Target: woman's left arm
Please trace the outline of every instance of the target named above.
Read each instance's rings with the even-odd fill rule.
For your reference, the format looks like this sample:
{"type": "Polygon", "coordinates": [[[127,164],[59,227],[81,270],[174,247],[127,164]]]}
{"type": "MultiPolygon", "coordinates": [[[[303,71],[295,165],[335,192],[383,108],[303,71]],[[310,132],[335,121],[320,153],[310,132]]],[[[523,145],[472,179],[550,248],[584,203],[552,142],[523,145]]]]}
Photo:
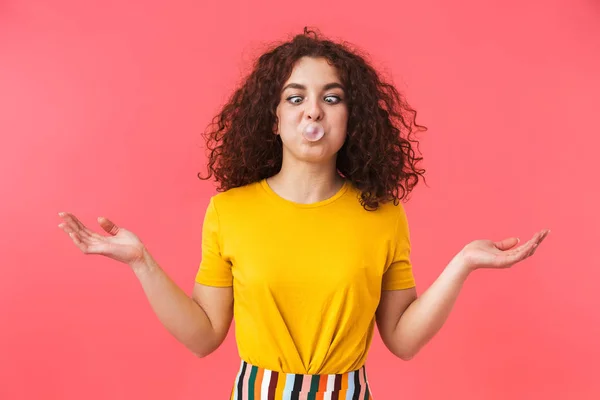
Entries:
{"type": "Polygon", "coordinates": [[[477,240],[464,247],[452,260],[436,280],[422,295],[417,297],[415,289],[383,291],[377,313],[377,325],[383,342],[392,353],[404,360],[409,360],[415,356],[421,348],[435,336],[447,319],[454,305],[460,291],[469,274],[476,269],[489,268],[501,269],[510,267],[533,255],[539,245],[551,231],[543,230],[534,235],[532,239],[520,246],[514,247],[520,242],[516,237],[497,242],[486,240],[477,240]]]}

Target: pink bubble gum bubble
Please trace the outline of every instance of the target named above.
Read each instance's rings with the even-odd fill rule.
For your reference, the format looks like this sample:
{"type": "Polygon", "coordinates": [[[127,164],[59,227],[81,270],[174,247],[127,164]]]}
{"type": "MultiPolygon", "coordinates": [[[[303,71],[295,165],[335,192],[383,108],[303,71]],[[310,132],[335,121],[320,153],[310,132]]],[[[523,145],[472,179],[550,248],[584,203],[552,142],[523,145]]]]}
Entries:
{"type": "Polygon", "coordinates": [[[322,126],[319,124],[313,123],[306,126],[303,132],[303,135],[308,141],[315,142],[321,139],[324,135],[324,130],[322,126]]]}

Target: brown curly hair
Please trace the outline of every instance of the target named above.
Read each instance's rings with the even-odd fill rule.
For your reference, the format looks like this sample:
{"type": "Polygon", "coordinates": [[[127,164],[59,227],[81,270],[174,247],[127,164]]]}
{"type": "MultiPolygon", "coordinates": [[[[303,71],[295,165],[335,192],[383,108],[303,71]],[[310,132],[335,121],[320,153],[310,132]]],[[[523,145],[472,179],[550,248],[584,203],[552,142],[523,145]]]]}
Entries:
{"type": "Polygon", "coordinates": [[[276,109],[280,100],[280,90],[291,74],[296,61],[303,57],[323,57],[336,67],[347,93],[348,119],[346,140],[337,155],[337,167],[339,174],[348,180],[361,192],[360,199],[361,205],[367,210],[376,210],[381,202],[392,201],[396,204],[407,197],[418,182],[420,177],[424,179],[425,170],[417,168],[417,163],[423,159],[416,154],[414,145],[419,145],[411,136],[417,130],[427,130],[416,122],[416,113],[392,84],[385,82],[375,70],[357,50],[351,50],[347,44],[323,39],[314,31],[305,28],[303,33],[261,55],[256,62],[253,69],[242,85],[236,90],[204,133],[208,155],[207,176],[197,175],[204,180],[214,176],[218,184],[217,191],[222,191],[256,182],[274,175],[280,170],[282,162],[282,143],[279,136],[273,134],[273,127],[277,124],[276,109]]]}

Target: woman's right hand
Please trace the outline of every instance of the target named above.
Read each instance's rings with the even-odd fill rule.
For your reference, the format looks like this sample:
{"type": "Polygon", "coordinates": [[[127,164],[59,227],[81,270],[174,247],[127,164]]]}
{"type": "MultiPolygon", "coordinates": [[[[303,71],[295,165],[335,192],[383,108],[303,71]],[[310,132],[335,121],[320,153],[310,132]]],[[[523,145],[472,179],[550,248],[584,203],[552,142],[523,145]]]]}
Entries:
{"type": "Polygon", "coordinates": [[[133,233],[123,228],[119,227],[109,220],[102,217],[98,217],[98,223],[110,236],[104,236],[90,230],[73,215],[62,211],[59,215],[64,220],[59,225],[71,238],[75,245],[85,254],[94,254],[103,255],[129,265],[139,262],[144,261],[145,250],[144,246],[140,239],[133,233]]]}

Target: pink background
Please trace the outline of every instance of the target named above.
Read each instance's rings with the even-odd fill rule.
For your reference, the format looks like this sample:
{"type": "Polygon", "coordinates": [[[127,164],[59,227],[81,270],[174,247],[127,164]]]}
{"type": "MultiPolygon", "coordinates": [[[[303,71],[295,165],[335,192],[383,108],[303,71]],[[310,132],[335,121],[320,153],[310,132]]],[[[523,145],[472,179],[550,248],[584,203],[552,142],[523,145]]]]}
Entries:
{"type": "Polygon", "coordinates": [[[599,0],[505,1],[304,1],[27,1],[0,1],[0,164],[3,193],[0,202],[2,273],[0,280],[0,399],[226,399],[239,363],[232,334],[218,351],[206,359],[195,359],[164,330],[150,309],[138,283],[128,268],[107,259],[82,255],[58,227],[57,211],[71,211],[97,230],[96,216],[104,215],[137,233],[176,282],[189,291],[200,259],[201,222],[213,185],[196,179],[205,162],[200,134],[265,43],[300,32],[304,24],[319,27],[325,34],[350,41],[370,53],[377,67],[392,77],[419,112],[420,121],[430,129],[422,138],[429,186],[420,186],[407,206],[414,244],[413,257],[420,292],[427,288],[457,251],[471,240],[518,235],[526,241],[536,230],[551,227],[552,233],[534,257],[509,271],[479,271],[468,280],[451,317],[441,332],[413,361],[404,362],[388,354],[377,337],[368,364],[375,399],[599,399],[600,321],[598,287],[599,166],[600,10],[599,0]]]}

